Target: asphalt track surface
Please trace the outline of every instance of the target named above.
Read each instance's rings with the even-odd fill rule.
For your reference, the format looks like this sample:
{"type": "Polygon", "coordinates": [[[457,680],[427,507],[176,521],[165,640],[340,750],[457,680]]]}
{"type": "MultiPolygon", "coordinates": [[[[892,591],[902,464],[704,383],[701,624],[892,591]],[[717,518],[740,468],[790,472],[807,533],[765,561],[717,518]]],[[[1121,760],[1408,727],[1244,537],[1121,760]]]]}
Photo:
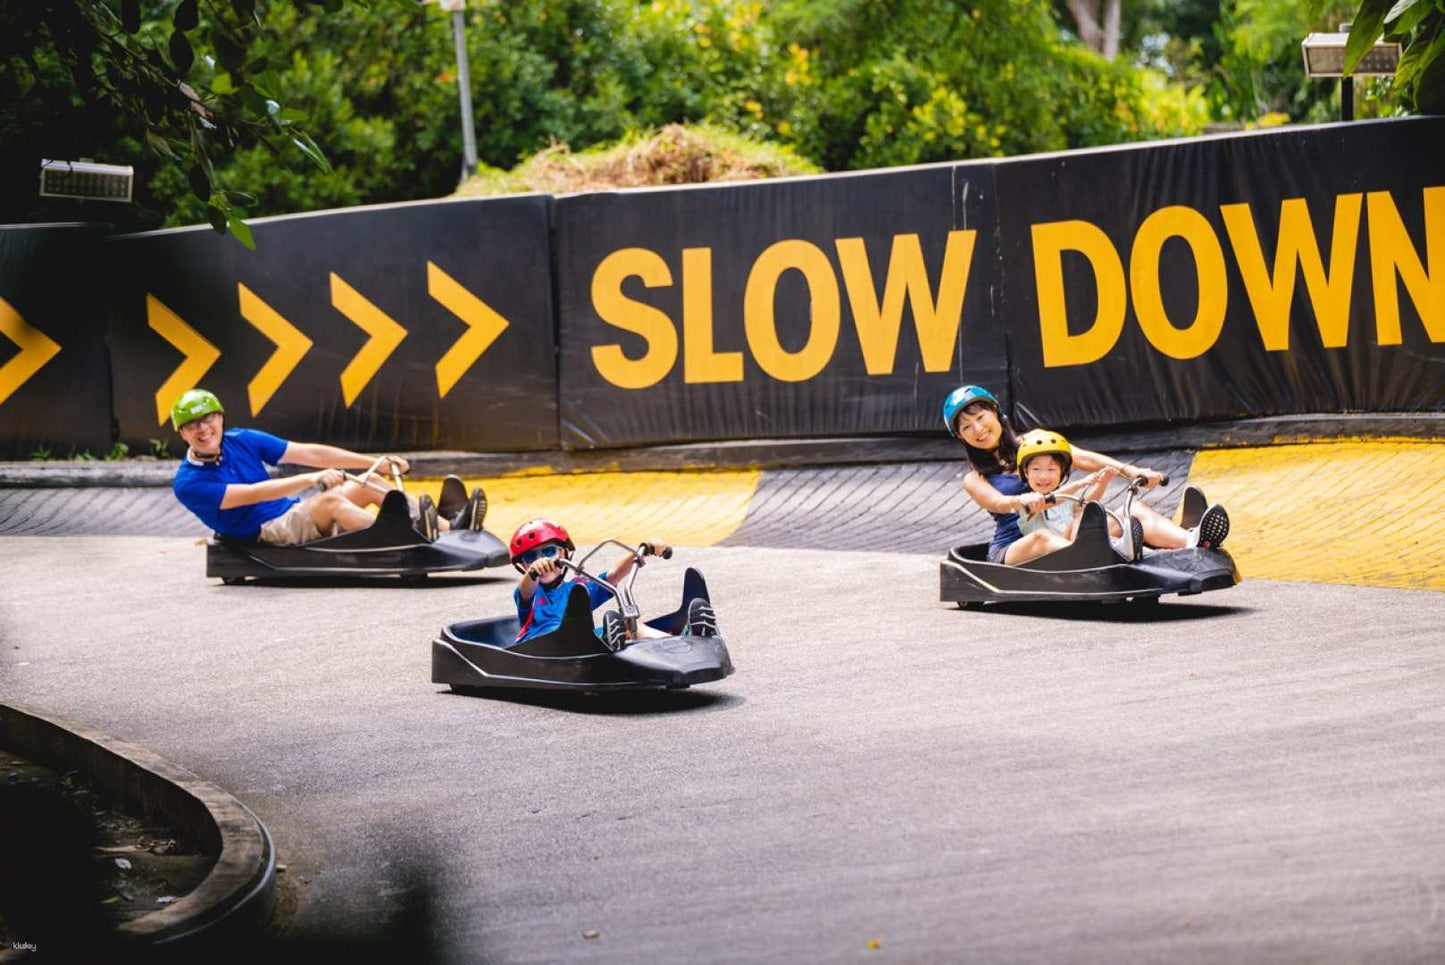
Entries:
{"type": "Polygon", "coordinates": [[[1437,962],[1445,958],[1445,594],[1264,580],[1143,610],[1128,606],[964,612],[937,603],[937,552],[876,553],[878,513],[899,525],[953,483],[922,474],[911,492],[884,487],[869,509],[835,495],[839,547],[795,550],[767,544],[830,497],[822,481],[808,495],[780,486],[771,527],[754,531],[755,546],[684,547],[638,580],[643,606],[672,607],[687,564],[706,572],[738,673],[720,683],[650,699],[489,700],[453,695],[429,682],[429,639],[443,623],[507,610],[512,578],[432,580],[428,585],[226,586],[202,579],[203,553],[192,537],[10,537],[0,542],[0,700],[36,706],[147,747],[213,781],[251,807],[271,829],[283,864],[285,934],[305,947],[392,945],[416,960],[523,962],[588,961],[1342,961],[1437,962]]]}

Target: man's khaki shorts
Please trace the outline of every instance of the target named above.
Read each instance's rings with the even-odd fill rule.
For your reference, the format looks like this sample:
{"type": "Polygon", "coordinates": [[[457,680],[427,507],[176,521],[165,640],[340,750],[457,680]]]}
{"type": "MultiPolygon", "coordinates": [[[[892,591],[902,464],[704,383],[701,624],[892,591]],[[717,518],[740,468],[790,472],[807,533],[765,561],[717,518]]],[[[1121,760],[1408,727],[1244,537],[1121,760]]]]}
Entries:
{"type": "Polygon", "coordinates": [[[281,515],[268,521],[260,527],[259,542],[283,545],[295,545],[321,538],[321,534],[313,519],[309,499],[298,503],[281,515]]]}

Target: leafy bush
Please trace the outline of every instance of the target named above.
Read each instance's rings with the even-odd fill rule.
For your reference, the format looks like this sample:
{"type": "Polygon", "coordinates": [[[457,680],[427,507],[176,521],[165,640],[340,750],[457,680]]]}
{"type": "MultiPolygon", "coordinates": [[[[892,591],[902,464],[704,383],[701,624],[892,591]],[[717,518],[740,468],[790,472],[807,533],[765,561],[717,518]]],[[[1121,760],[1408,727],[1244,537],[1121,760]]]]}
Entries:
{"type": "Polygon", "coordinates": [[[966,5],[944,0],[896,0],[892,2],[797,0],[777,6],[772,21],[808,51],[815,80],[792,122],[799,150],[831,170],[986,156],[1000,156],[1192,133],[1201,129],[1207,113],[1201,96],[1166,85],[1160,75],[1102,58],[1061,37],[1049,3],[1039,0],[978,0],[966,5]]]}
{"type": "MultiPolygon", "coordinates": [[[[478,153],[487,169],[505,170],[560,143],[579,151],[673,124],[702,123],[752,139],[776,143],[827,170],[1006,155],[1190,133],[1204,121],[1201,98],[1148,71],[1097,57],[1063,35],[1046,0],[474,0],[464,10],[478,153]]],[[[110,77],[111,47],[82,48],[77,63],[63,62],[66,47],[37,26],[0,51],[0,133],[26,141],[26,156],[85,156],[137,166],[137,192],[127,228],[210,221],[224,228],[231,214],[257,215],[447,195],[458,184],[462,151],[450,13],[406,0],[242,0],[198,5],[191,0],[35,0],[104,28],[123,6],[136,49],[159,47],[152,73],[165,74],[170,39],[195,11],[198,23],[182,32],[193,61],[182,72],[195,99],[169,91],[163,113],[176,132],[198,130],[194,145],[155,129],[141,97],[97,99],[78,92],[75,79],[91,67],[110,77]],[[244,65],[229,46],[245,41],[244,65]]],[[[12,3],[0,24],[27,23],[12,3]]]]}

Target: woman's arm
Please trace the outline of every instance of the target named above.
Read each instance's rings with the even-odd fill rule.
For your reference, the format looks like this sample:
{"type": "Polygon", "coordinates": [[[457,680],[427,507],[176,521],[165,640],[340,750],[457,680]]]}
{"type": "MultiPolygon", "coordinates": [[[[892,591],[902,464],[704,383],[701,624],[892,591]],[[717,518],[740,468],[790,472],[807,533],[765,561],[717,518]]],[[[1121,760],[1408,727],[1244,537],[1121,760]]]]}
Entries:
{"type": "Polygon", "coordinates": [[[340,484],[342,477],[338,470],[329,469],[282,477],[249,484],[234,483],[227,485],[219,509],[226,510],[290,496],[314,486],[340,484]]]}
{"type": "Polygon", "coordinates": [[[963,486],[970,497],[980,506],[991,513],[1002,514],[1025,512],[1032,514],[1044,506],[1045,497],[1037,493],[1029,493],[1017,496],[1006,496],[1000,493],[975,470],[971,470],[964,477],[963,486]]]}
{"type": "Polygon", "coordinates": [[[1131,480],[1141,475],[1149,478],[1149,489],[1162,481],[1162,475],[1155,470],[1124,462],[1109,456],[1075,446],[1072,450],[1073,464],[1083,470],[1089,472],[1110,467],[1131,480]]]}

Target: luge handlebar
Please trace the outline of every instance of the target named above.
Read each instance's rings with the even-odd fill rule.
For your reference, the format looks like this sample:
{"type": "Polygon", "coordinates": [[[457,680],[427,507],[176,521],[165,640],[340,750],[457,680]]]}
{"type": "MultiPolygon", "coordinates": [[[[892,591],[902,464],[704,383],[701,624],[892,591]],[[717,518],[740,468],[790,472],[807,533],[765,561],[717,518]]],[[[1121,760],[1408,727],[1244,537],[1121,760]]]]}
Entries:
{"type": "Polygon", "coordinates": [[[396,463],[387,455],[381,455],[360,476],[340,469],[344,480],[363,486],[377,492],[384,493],[389,491],[386,487],[378,485],[371,481],[372,475],[380,475],[377,471],[384,461],[390,465],[390,475],[395,489],[404,490],[400,473],[396,470],[396,463]]]}
{"type": "Polygon", "coordinates": [[[627,551],[635,556],[637,564],[629,575],[626,586],[630,588],[644,562],[644,557],[656,555],[664,559],[671,559],[674,551],[669,547],[659,554],[654,552],[652,544],[644,542],[635,547],[631,547],[615,539],[607,539],[600,542],[590,551],[574,563],[570,560],[557,558],[555,562],[565,570],[569,570],[600,583],[615,592],[619,588],[607,580],[585,570],[585,563],[603,547],[610,544],[627,551]]]}

